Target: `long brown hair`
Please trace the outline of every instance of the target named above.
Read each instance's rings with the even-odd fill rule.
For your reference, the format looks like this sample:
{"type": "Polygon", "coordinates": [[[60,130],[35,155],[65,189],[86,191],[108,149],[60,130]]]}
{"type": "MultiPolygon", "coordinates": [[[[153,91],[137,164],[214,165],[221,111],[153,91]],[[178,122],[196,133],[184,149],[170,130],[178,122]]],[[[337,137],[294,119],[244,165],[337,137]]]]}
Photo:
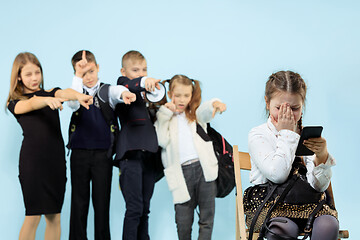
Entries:
{"type": "Polygon", "coordinates": [[[22,81],[19,81],[21,74],[22,69],[27,63],[31,63],[39,67],[41,72],[41,78],[40,89],[43,89],[43,71],[40,63],[36,56],[34,54],[27,52],[22,52],[24,53],[19,53],[14,60],[11,74],[10,83],[10,87],[9,94],[7,100],[7,104],[10,100],[27,99],[24,95],[24,86],[22,81]]]}
{"type": "MultiPolygon", "coordinates": [[[[281,92],[287,92],[293,94],[299,94],[302,99],[303,105],[305,105],[306,95],[307,88],[305,82],[299,74],[291,71],[279,71],[271,75],[266,83],[265,92],[265,96],[268,103],[269,103],[271,99],[276,93],[281,92]]],[[[302,116],[298,122],[298,124],[300,131],[302,130],[302,116]]]]}
{"type": "Polygon", "coordinates": [[[192,96],[190,101],[186,109],[185,108],[185,113],[187,118],[190,122],[198,120],[196,118],[196,111],[199,106],[201,102],[201,93],[200,82],[196,80],[191,79],[184,75],[175,75],[170,79],[169,84],[169,91],[172,92],[176,84],[182,84],[187,86],[191,85],[192,87],[192,96]]]}

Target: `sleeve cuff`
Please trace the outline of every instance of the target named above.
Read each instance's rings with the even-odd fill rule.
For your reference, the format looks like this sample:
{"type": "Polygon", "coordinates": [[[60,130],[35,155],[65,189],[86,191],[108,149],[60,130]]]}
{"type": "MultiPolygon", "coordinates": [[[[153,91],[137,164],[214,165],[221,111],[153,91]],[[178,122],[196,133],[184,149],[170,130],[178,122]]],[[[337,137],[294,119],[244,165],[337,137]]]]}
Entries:
{"type": "Polygon", "coordinates": [[[213,104],[215,101],[218,101],[222,103],[222,101],[221,100],[217,98],[214,98],[209,101],[210,107],[209,108],[211,109],[211,113],[214,109],[213,104]]]}
{"type": "Polygon", "coordinates": [[[109,95],[110,99],[115,100],[121,99],[121,96],[124,91],[129,91],[125,86],[119,85],[115,85],[117,86],[110,86],[109,89],[109,95]]]}
{"type": "Polygon", "coordinates": [[[283,129],[279,131],[279,135],[284,136],[284,137],[293,139],[297,141],[298,142],[300,138],[300,135],[297,133],[293,131],[287,129],[283,129]]]}
{"type": "Polygon", "coordinates": [[[74,111],[76,111],[80,108],[80,104],[79,102],[74,100],[69,100],[71,101],[67,101],[68,106],[74,111]]]}
{"type": "Polygon", "coordinates": [[[145,88],[145,82],[148,77],[142,77],[140,83],[140,87],[145,88]]]}
{"type": "Polygon", "coordinates": [[[110,86],[109,89],[109,101],[110,105],[114,110],[115,108],[115,106],[120,103],[124,103],[124,102],[121,96],[124,91],[129,91],[125,86],[119,85],[115,85],[117,86],[110,86]]]}
{"type": "Polygon", "coordinates": [[[324,170],[329,169],[334,166],[336,165],[336,161],[329,153],[329,155],[326,162],[324,163],[322,163],[314,167],[314,171],[320,170],[322,169],[324,170]]]}
{"type": "Polygon", "coordinates": [[[169,109],[163,105],[162,105],[159,110],[159,112],[160,112],[169,118],[170,118],[172,117],[174,113],[169,109]]]}
{"type": "Polygon", "coordinates": [[[83,92],[83,79],[76,76],[74,76],[73,79],[71,88],[81,93],[83,92]]]}

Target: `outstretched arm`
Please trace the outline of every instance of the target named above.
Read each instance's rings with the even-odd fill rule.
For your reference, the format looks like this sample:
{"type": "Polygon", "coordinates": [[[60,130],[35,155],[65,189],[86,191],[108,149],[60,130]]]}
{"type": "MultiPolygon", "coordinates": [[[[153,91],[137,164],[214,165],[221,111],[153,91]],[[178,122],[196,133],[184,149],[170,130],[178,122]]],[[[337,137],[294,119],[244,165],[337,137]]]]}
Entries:
{"type": "Polygon", "coordinates": [[[200,105],[196,111],[196,116],[199,122],[204,123],[206,123],[210,122],[217,112],[223,113],[226,109],[226,104],[222,103],[219,99],[213,99],[209,101],[207,101],[205,102],[200,105]]]}
{"type": "Polygon", "coordinates": [[[53,110],[58,109],[62,110],[63,109],[62,104],[62,102],[66,101],[66,99],[53,97],[42,97],[34,96],[29,99],[25,100],[21,100],[17,102],[14,109],[14,113],[17,114],[24,114],[33,111],[41,109],[47,106],[48,106],[53,110]]]}
{"type": "Polygon", "coordinates": [[[62,99],[71,100],[75,100],[79,101],[79,103],[87,109],[89,109],[89,104],[90,106],[93,102],[93,98],[92,96],[83,94],[76,91],[70,88],[68,88],[64,90],[59,90],[55,92],[55,97],[64,98],[62,99]]]}
{"type": "Polygon", "coordinates": [[[151,92],[155,90],[155,88],[160,89],[159,82],[161,81],[160,79],[156,79],[149,77],[142,77],[136,78],[131,80],[126,77],[122,76],[120,78],[119,76],[117,83],[118,85],[122,85],[128,88],[131,92],[136,93],[141,92],[146,90],[151,92]]]}
{"type": "Polygon", "coordinates": [[[137,101],[136,100],[136,96],[135,94],[130,92],[127,88],[123,86],[118,85],[116,86],[109,86],[109,100],[110,106],[114,109],[116,105],[120,103],[131,104],[131,102],[137,101]]]}
{"type": "MultiPolygon", "coordinates": [[[[71,87],[73,89],[80,93],[84,92],[83,91],[83,87],[82,78],[80,78],[74,75],[71,87]]],[[[68,106],[74,111],[77,111],[80,107],[80,103],[77,101],[71,100],[67,102],[68,106]]]]}

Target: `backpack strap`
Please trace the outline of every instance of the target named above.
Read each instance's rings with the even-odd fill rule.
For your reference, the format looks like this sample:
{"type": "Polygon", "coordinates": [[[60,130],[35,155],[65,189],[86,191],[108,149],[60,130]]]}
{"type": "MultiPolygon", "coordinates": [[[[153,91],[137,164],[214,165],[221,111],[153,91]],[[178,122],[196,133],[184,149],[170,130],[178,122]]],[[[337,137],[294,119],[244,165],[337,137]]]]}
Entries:
{"type": "Polygon", "coordinates": [[[251,240],[252,240],[253,236],[254,228],[258,218],[262,210],[267,202],[273,194],[277,188],[279,186],[277,185],[270,185],[271,187],[271,189],[262,203],[258,208],[256,211],[251,223],[249,230],[249,234],[248,239],[251,240]]]}
{"type": "Polygon", "coordinates": [[[83,109],[80,104],[80,106],[79,109],[72,114],[69,126],[68,133],[68,145],[67,143],[66,147],[69,150],[67,155],[69,155],[71,148],[71,143],[74,136],[74,133],[76,129],[76,126],[79,124],[81,117],[83,109]]]}
{"type": "Polygon", "coordinates": [[[321,209],[326,202],[326,199],[322,199],[317,206],[310,215],[307,221],[306,225],[304,229],[305,234],[303,239],[305,239],[310,236],[311,232],[312,232],[312,228],[314,220],[315,220],[315,216],[321,209]]]}
{"type": "MultiPolygon", "coordinates": [[[[289,181],[288,184],[281,194],[279,195],[275,201],[276,202],[272,205],[268,211],[264,221],[260,230],[260,234],[259,235],[258,240],[263,238],[265,234],[266,227],[265,226],[268,221],[270,218],[272,211],[274,210],[278,203],[283,201],[287,194],[295,184],[298,179],[299,179],[299,175],[295,174],[297,175],[293,175],[288,181],[289,181]]],[[[273,192],[272,190],[271,195],[273,195],[274,191],[273,192]]],[[[276,186],[278,186],[278,184],[273,184],[276,186]]]]}
{"type": "Polygon", "coordinates": [[[111,136],[111,141],[110,147],[108,151],[108,157],[112,157],[114,150],[116,137],[119,129],[118,123],[116,118],[115,117],[114,111],[111,107],[109,101],[109,90],[110,84],[108,84],[100,83],[100,85],[99,89],[96,94],[99,100],[99,105],[104,117],[110,128],[111,136]]]}
{"type": "MultiPolygon", "coordinates": [[[[208,135],[200,124],[196,122],[196,131],[197,133],[205,142],[212,141],[212,140],[209,135],[208,135]]],[[[211,126],[209,125],[211,124],[207,123],[207,127],[211,126]]]]}

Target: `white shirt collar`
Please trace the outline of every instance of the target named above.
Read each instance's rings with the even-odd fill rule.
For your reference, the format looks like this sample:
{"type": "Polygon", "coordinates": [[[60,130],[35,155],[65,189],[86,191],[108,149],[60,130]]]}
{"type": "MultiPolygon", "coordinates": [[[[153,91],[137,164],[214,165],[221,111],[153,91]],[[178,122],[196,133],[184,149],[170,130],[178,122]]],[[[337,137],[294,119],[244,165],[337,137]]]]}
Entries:
{"type": "Polygon", "coordinates": [[[83,87],[86,91],[87,93],[88,91],[89,95],[94,96],[96,92],[99,88],[100,84],[100,81],[98,81],[95,86],[94,86],[90,88],[89,88],[84,85],[83,86],[83,87]]]}

